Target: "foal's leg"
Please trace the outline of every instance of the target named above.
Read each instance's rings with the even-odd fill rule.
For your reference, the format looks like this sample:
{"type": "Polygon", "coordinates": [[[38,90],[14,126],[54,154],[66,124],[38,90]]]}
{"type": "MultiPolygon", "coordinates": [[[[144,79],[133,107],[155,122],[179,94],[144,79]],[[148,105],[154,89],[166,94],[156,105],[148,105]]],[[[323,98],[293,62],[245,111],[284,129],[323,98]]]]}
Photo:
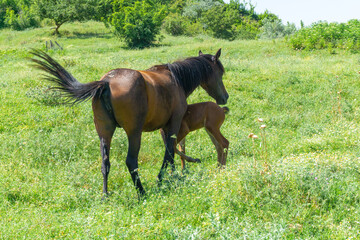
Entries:
{"type": "MultiPolygon", "coordinates": [[[[179,145],[179,151],[184,154],[186,154],[185,143],[185,138],[184,138],[178,143],[179,145]]],[[[182,156],[180,155],[182,170],[186,169],[185,168],[185,160],[184,156],[182,156]]]]}
{"type": "Polygon", "coordinates": [[[186,169],[185,168],[185,161],[186,157],[184,157],[185,153],[185,139],[186,135],[190,132],[189,128],[185,120],[183,118],[177,137],[177,144],[179,144],[179,149],[178,151],[175,145],[175,152],[179,155],[181,160],[182,170],[186,169]],[[183,156],[180,154],[183,153],[183,156]]]}
{"type": "MultiPolygon", "coordinates": [[[[181,161],[182,165],[182,170],[184,170],[185,166],[185,160],[189,162],[195,162],[199,163],[201,162],[200,159],[195,159],[185,154],[185,139],[183,136],[180,129],[177,140],[178,139],[182,139],[179,143],[179,151],[177,148],[177,141],[174,144],[174,153],[175,153],[180,156],[181,161]],[[181,138],[180,137],[181,135],[181,138]]],[[[166,140],[165,133],[163,129],[160,129],[160,131],[164,144],[166,144],[166,140]]],[[[187,134],[186,132],[185,136],[187,134]]]]}
{"type": "Polygon", "coordinates": [[[179,155],[181,159],[182,166],[182,170],[186,169],[185,168],[185,159],[187,162],[200,163],[201,163],[201,160],[199,159],[195,159],[191,157],[186,155],[185,152],[185,137],[179,144],[179,151],[176,147],[175,149],[175,153],[179,155]]]}
{"type": "Polygon", "coordinates": [[[129,142],[128,152],[126,160],[126,164],[130,173],[131,177],[136,188],[139,192],[140,196],[144,196],[145,195],[145,191],[141,183],[138,172],[138,154],[140,149],[141,137],[141,130],[133,132],[130,134],[128,134],[128,144],[129,142]]]}
{"type": "Polygon", "coordinates": [[[206,127],[206,130],[216,148],[218,157],[218,163],[220,167],[226,165],[227,150],[229,145],[229,143],[227,139],[221,134],[220,130],[215,129],[210,127],[206,127]],[[225,153],[224,151],[225,148],[225,153]]]}

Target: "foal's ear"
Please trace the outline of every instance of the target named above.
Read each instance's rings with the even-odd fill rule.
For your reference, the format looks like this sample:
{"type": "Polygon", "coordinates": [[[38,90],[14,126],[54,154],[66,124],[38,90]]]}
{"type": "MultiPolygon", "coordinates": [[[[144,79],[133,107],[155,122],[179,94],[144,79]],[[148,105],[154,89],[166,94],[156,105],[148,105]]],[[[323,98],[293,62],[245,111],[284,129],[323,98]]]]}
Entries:
{"type": "Polygon", "coordinates": [[[212,55],[212,61],[215,62],[218,60],[221,54],[221,47],[216,53],[213,57],[212,55]]]}
{"type": "Polygon", "coordinates": [[[203,55],[202,51],[200,49],[199,52],[199,56],[203,55]]]}

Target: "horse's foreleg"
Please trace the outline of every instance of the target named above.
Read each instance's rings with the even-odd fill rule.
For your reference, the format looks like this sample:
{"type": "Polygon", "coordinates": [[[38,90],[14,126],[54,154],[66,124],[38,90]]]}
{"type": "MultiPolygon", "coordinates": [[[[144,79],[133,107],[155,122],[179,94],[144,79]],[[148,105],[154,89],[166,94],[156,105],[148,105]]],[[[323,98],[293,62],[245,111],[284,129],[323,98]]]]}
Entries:
{"type": "Polygon", "coordinates": [[[165,134],[165,154],[162,166],[161,167],[160,174],[159,172],[158,179],[159,183],[161,183],[163,176],[164,172],[170,163],[171,167],[171,171],[175,171],[174,158],[174,146],[176,139],[177,138],[166,133],[165,134]]]}
{"type": "Polygon", "coordinates": [[[126,160],[126,164],[130,173],[131,177],[136,188],[139,192],[140,196],[144,196],[145,195],[145,191],[141,183],[138,172],[138,154],[140,149],[141,137],[141,132],[138,133],[129,135],[128,136],[128,140],[129,144],[127,157],[126,160]]]}

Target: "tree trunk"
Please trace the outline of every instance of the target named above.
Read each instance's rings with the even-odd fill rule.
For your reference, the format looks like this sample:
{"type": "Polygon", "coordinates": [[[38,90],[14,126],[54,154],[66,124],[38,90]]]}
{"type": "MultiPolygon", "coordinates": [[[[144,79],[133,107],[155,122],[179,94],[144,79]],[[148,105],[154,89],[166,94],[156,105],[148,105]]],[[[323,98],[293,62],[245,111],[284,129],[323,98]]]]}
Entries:
{"type": "Polygon", "coordinates": [[[56,26],[54,34],[56,35],[60,35],[59,30],[58,30],[63,23],[55,23],[56,26]]]}

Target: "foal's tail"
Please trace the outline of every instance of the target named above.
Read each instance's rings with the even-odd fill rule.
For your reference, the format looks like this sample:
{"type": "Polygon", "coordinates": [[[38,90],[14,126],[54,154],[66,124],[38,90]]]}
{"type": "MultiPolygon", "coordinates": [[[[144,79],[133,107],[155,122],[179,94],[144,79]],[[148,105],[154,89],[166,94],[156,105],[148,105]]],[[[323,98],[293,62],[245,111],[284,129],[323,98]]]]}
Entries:
{"type": "Polygon", "coordinates": [[[224,106],[226,107],[222,107],[223,110],[226,115],[229,111],[230,111],[228,107],[224,106]]]}
{"type": "Polygon", "coordinates": [[[56,86],[53,88],[61,91],[66,100],[64,101],[67,103],[73,104],[85,101],[91,98],[95,97],[100,98],[104,90],[109,90],[109,83],[105,81],[96,81],[83,84],[77,80],[56,61],[43,51],[39,50],[32,50],[31,54],[39,58],[39,59],[32,58],[31,61],[35,63],[34,66],[35,67],[42,70],[48,74],[43,78],[49,81],[55,83],[56,86]]]}

